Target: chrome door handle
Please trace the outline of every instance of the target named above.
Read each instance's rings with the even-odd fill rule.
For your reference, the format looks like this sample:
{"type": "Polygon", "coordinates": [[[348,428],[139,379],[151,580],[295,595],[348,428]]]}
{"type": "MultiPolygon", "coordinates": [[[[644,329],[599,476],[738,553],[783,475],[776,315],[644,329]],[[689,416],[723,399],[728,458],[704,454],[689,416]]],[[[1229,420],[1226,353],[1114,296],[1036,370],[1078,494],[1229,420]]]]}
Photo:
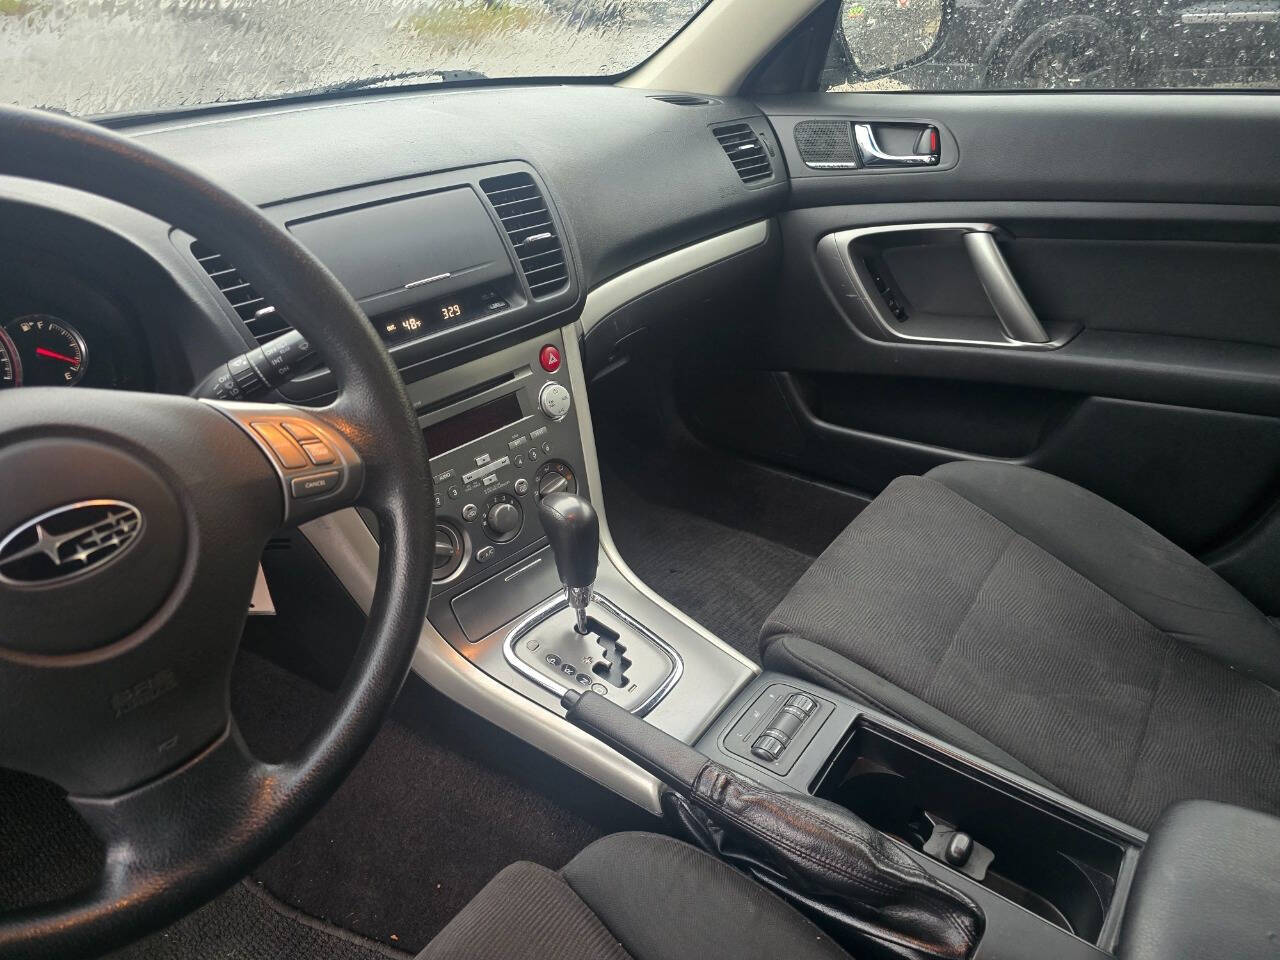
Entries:
{"type": "Polygon", "coordinates": [[[931,166],[939,163],[939,153],[898,155],[885,152],[878,144],[872,123],[854,123],[855,139],[864,167],[915,166],[931,166]]]}

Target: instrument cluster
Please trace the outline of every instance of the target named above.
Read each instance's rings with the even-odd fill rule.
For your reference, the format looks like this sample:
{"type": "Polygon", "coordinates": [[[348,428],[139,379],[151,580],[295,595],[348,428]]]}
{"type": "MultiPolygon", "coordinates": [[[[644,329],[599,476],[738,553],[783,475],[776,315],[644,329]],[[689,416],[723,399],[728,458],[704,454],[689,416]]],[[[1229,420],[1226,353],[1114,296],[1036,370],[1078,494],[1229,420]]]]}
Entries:
{"type": "Polygon", "coordinates": [[[80,385],[110,388],[145,389],[148,383],[146,353],[135,336],[135,329],[112,295],[49,263],[15,262],[0,282],[0,389],[35,386],[70,387],[80,385]]]}

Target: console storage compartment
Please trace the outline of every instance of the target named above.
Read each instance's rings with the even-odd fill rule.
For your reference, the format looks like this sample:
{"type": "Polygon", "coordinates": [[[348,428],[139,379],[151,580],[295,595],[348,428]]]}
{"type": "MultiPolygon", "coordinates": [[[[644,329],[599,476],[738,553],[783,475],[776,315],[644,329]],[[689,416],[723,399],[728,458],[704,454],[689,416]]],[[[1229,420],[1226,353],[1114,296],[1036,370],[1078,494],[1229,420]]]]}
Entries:
{"type": "Polygon", "coordinates": [[[863,714],[855,721],[846,740],[819,777],[814,794],[845,807],[874,826],[1091,944],[1101,942],[1127,856],[1137,855],[1130,842],[1066,806],[1028,790],[863,714]]]}

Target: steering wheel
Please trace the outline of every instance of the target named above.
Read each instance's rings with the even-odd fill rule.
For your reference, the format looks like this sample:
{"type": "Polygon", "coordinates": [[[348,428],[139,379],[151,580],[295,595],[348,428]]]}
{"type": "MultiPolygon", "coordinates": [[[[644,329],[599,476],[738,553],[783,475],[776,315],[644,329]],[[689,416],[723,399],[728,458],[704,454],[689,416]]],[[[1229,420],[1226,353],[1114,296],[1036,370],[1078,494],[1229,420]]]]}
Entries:
{"type": "Polygon", "coordinates": [[[434,528],[433,497],[422,436],[396,368],[361,310],[327,269],[257,209],[184,167],[100,127],[51,114],[0,106],[0,173],[81,189],[155,216],[220,250],[304,335],[319,344],[338,385],[337,398],[323,409],[217,403],[176,396],[46,387],[0,393],[0,763],[59,784],[106,848],[105,866],[94,887],[73,899],[0,918],[0,955],[95,955],[171,921],[218,894],[270,853],[330,795],[367,747],[405,679],[429,598],[428,532],[434,528]],[[286,762],[265,764],[248,750],[229,712],[229,680],[262,549],[275,531],[356,504],[373,510],[380,528],[379,568],[368,621],[331,718],[286,762]]]}

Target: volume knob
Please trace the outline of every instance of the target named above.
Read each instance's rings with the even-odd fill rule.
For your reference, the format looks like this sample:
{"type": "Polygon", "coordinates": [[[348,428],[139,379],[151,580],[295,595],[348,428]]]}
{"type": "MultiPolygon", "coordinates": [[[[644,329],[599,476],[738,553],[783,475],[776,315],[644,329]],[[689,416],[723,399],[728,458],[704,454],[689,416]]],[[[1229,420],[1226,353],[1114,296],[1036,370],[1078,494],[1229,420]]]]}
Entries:
{"type": "Polygon", "coordinates": [[[571,394],[567,388],[557,382],[549,381],[540,390],[538,400],[541,411],[549,418],[557,421],[563,419],[570,411],[572,404],[571,394]]]}

